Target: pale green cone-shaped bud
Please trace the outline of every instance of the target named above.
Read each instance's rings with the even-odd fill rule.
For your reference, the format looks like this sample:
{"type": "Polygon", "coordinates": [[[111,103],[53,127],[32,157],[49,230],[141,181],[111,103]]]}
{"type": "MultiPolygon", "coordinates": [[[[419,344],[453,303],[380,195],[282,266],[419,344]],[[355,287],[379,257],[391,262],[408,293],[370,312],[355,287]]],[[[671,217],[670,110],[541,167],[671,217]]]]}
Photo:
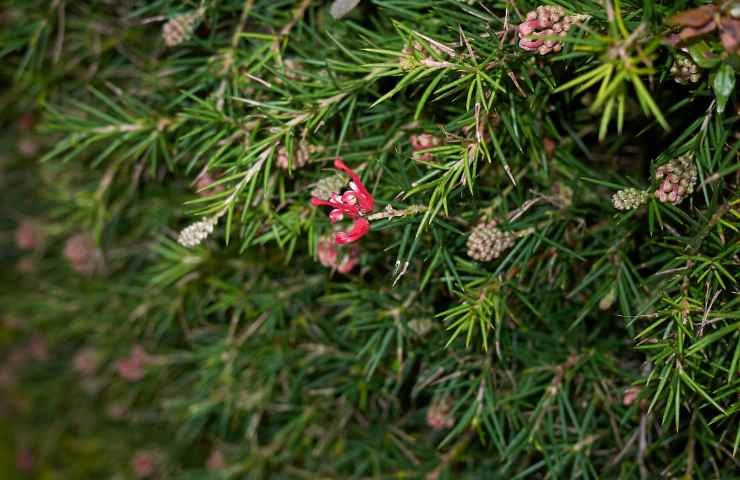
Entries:
{"type": "Polygon", "coordinates": [[[194,11],[176,16],[163,25],[162,32],[162,36],[165,43],[168,47],[174,47],[190,39],[197,25],[203,17],[203,10],[199,9],[194,11]]]}
{"type": "Polygon", "coordinates": [[[187,227],[181,231],[178,237],[178,243],[186,247],[194,247],[200,244],[213,232],[215,225],[218,220],[218,216],[208,217],[187,227]]]}
{"type": "Polygon", "coordinates": [[[616,192],[612,197],[612,203],[614,207],[619,210],[629,210],[637,208],[647,202],[649,196],[648,192],[638,190],[634,188],[629,188],[616,192]]]}
{"type": "Polygon", "coordinates": [[[324,200],[329,200],[332,194],[341,192],[347,184],[349,180],[347,176],[340,173],[319,180],[311,191],[311,196],[324,200]]]}
{"type": "Polygon", "coordinates": [[[473,228],[467,242],[467,252],[468,256],[476,260],[485,262],[490,261],[500,256],[502,252],[513,246],[515,241],[516,236],[511,232],[503,232],[496,228],[496,221],[480,224],[473,228]]]}

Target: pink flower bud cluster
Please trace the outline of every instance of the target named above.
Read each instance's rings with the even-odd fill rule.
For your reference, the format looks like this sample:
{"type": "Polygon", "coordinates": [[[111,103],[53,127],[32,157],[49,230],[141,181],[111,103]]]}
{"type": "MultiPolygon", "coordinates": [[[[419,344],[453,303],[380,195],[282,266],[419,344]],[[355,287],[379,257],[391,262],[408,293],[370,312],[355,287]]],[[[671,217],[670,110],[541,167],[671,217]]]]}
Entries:
{"type": "Polygon", "coordinates": [[[637,386],[635,387],[629,387],[624,391],[623,398],[622,402],[624,406],[628,406],[632,405],[639,396],[641,392],[641,387],[637,386]]]}
{"type": "Polygon", "coordinates": [[[227,466],[225,457],[222,451],[216,448],[214,448],[211,452],[207,461],[207,469],[210,471],[219,471],[224,470],[227,466]]]}
{"type": "Polygon", "coordinates": [[[552,38],[541,38],[544,37],[565,37],[570,29],[574,21],[574,17],[565,15],[565,10],[559,6],[541,6],[529,12],[526,17],[526,21],[518,26],[519,42],[519,46],[524,49],[531,52],[536,52],[541,55],[545,55],[551,52],[559,52],[562,48],[561,42],[552,38]]]}
{"type": "Polygon", "coordinates": [[[66,242],[64,247],[63,254],[74,271],[84,275],[92,275],[95,271],[99,263],[99,253],[92,238],[87,233],[79,233],[69,238],[66,242]]]}
{"type": "Polygon", "coordinates": [[[221,178],[217,175],[212,176],[207,172],[203,171],[197,178],[195,183],[195,187],[197,195],[202,197],[209,196],[224,190],[224,185],[222,184],[211,186],[221,178]]]}
{"type": "Polygon", "coordinates": [[[150,357],[142,347],[138,345],[135,345],[128,356],[120,359],[114,364],[117,372],[120,377],[130,382],[135,382],[141,380],[145,374],[145,368],[150,362],[150,357]]]}
{"type": "Polygon", "coordinates": [[[143,479],[151,477],[155,474],[161,463],[162,454],[159,450],[153,449],[147,450],[140,450],[135,453],[131,460],[130,464],[133,471],[136,476],[143,479]]]}
{"type": "Polygon", "coordinates": [[[300,168],[308,162],[309,158],[309,150],[304,142],[297,142],[293,151],[292,165],[290,162],[290,158],[288,150],[285,146],[280,146],[277,152],[276,165],[283,170],[288,170],[290,165],[294,169],[300,168]]]}
{"type": "Polygon", "coordinates": [[[73,358],[73,367],[76,372],[83,376],[88,377],[94,374],[100,363],[101,357],[99,352],[92,348],[87,347],[77,351],[73,358]]]}
{"type": "Polygon", "coordinates": [[[451,406],[449,401],[444,400],[433,403],[427,410],[427,425],[435,430],[440,430],[453,427],[455,423],[455,418],[451,412],[451,406]]]}
{"type": "Polygon", "coordinates": [[[429,44],[429,48],[417,41],[415,41],[410,45],[404,46],[399,59],[399,65],[404,70],[411,70],[425,61],[434,61],[431,51],[439,55],[445,55],[445,52],[440,48],[432,43],[429,44]],[[422,60],[417,60],[418,56],[422,60]]]}
{"type": "Polygon", "coordinates": [[[681,203],[684,199],[694,191],[697,179],[697,170],[690,156],[686,155],[673,160],[666,164],[656,169],[655,178],[661,182],[659,186],[655,192],[655,196],[662,202],[677,205],[681,203]]]}
{"type": "Polygon", "coordinates": [[[16,451],[15,462],[16,460],[16,466],[19,471],[27,475],[31,475],[35,468],[35,461],[33,451],[29,447],[25,446],[20,446],[16,451]]]}
{"type": "Polygon", "coordinates": [[[24,221],[16,228],[15,235],[15,242],[18,249],[27,251],[36,250],[41,244],[43,240],[43,232],[37,224],[31,221],[24,221]]]}
{"type": "Polygon", "coordinates": [[[27,345],[26,349],[30,358],[36,361],[45,361],[49,359],[49,354],[48,345],[45,338],[42,336],[37,334],[32,336],[27,345]]]}
{"type": "Polygon", "coordinates": [[[433,155],[431,152],[427,152],[428,149],[441,145],[441,139],[429,133],[423,133],[421,134],[412,134],[410,137],[410,141],[412,148],[414,151],[413,158],[416,160],[425,161],[429,161],[433,159],[433,155]]]}

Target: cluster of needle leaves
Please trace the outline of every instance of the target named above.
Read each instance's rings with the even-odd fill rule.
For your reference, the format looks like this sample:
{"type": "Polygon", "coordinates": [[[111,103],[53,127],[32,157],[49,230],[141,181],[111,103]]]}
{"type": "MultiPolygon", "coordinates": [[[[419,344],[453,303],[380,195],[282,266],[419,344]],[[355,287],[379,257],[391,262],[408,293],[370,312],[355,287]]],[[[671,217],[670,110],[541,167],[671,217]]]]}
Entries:
{"type": "Polygon", "coordinates": [[[563,51],[541,56],[518,47],[517,25],[539,4],[531,0],[365,0],[338,19],[329,14],[332,2],[312,0],[7,0],[0,5],[0,189],[0,262],[0,413],[0,475],[4,478],[136,478],[148,458],[151,478],[213,479],[476,478],[730,478],[740,467],[740,122],[735,76],[740,67],[729,29],[740,14],[739,2],[719,1],[711,12],[724,23],[676,42],[669,39],[694,18],[681,12],[708,2],[660,0],[543,0],[581,18],[562,41],[563,51]],[[324,210],[310,206],[311,190],[332,171],[336,156],[359,173],[376,202],[370,232],[359,241],[359,264],[345,275],[318,262],[319,242],[334,230],[324,210]],[[662,203],[654,196],[656,167],[688,155],[698,171],[694,192],[678,204],[662,203]],[[474,225],[493,221],[515,241],[492,262],[469,258],[466,243],[474,225]],[[66,242],[77,234],[91,238],[94,273],[76,271],[66,242]],[[203,13],[179,45],[166,47],[161,25],[195,12],[203,13]],[[177,243],[178,231],[203,219],[213,220],[213,232],[194,248],[177,243]],[[610,196],[627,187],[650,192],[648,202],[631,211],[615,210],[610,196]],[[670,72],[678,58],[691,58],[701,70],[698,83],[678,84],[670,72]],[[140,378],[122,376],[121,365],[137,348],[145,352],[140,378]],[[31,222],[42,239],[28,249],[16,240],[19,225],[31,222]],[[412,147],[412,136],[426,133],[438,140],[423,156],[412,147]],[[93,369],[80,367],[82,352],[95,360],[93,369]]]}

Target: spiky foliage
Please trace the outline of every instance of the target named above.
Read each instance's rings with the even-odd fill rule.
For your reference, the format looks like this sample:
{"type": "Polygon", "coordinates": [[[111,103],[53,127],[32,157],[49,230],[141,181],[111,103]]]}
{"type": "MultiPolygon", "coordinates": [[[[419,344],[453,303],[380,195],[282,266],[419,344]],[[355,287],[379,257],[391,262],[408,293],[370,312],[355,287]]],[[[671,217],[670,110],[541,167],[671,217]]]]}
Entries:
{"type": "Polygon", "coordinates": [[[703,2],[589,0],[547,2],[574,20],[557,39],[526,29],[525,46],[553,45],[545,57],[520,46],[519,27],[540,4],[532,1],[380,0],[336,4],[303,0],[7,1],[0,8],[2,242],[0,406],[3,414],[0,477],[17,478],[21,469],[38,478],[479,478],[729,478],[737,471],[740,440],[740,360],[738,103],[735,94],[737,1],[679,14],[703,2]],[[310,206],[313,188],[325,198],[342,192],[343,211],[371,228],[351,249],[352,270],[323,266],[317,257],[318,240],[335,238],[327,209],[310,206]],[[650,196],[643,208],[615,211],[611,195],[627,188],[656,192],[656,170],[678,158],[690,158],[696,179],[677,203],[650,196]],[[467,257],[467,240],[480,219],[495,220],[501,232],[516,232],[516,241],[487,263],[467,257]],[[336,155],[360,175],[373,207],[356,211],[357,182],[330,169],[336,155]],[[677,84],[670,69],[679,55],[688,55],[701,71],[697,83],[677,84]],[[162,40],[162,25],[197,11],[180,44],[162,40]],[[419,153],[409,139],[422,133],[438,140],[419,153]],[[301,145],[315,147],[304,165],[301,145]]]}

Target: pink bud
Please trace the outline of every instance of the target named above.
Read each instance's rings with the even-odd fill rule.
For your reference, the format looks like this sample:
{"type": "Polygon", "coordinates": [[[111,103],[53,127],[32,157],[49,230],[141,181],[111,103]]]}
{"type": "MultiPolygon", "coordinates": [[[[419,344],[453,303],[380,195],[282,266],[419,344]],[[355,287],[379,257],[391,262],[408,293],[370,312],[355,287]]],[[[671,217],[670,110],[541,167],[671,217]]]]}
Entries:
{"type": "Polygon", "coordinates": [[[630,387],[625,390],[622,403],[626,406],[630,406],[636,400],[639,395],[641,391],[641,387],[630,387]]]}
{"type": "Polygon", "coordinates": [[[20,447],[16,452],[16,466],[19,471],[29,476],[33,471],[35,465],[33,453],[30,448],[26,447],[20,447]]]}
{"type": "Polygon", "coordinates": [[[198,176],[195,184],[197,195],[202,196],[207,196],[212,195],[215,193],[222,192],[224,189],[224,185],[220,184],[213,187],[211,187],[214,183],[218,181],[218,176],[213,177],[206,172],[205,172],[198,176]]]}
{"type": "Polygon", "coordinates": [[[69,238],[65,243],[63,254],[73,269],[80,274],[87,275],[93,274],[97,266],[97,257],[98,253],[93,240],[87,233],[79,233],[69,238]]]}
{"type": "Polygon", "coordinates": [[[131,460],[131,467],[137,477],[142,478],[147,478],[152,476],[155,472],[157,468],[157,462],[158,452],[151,450],[138,450],[131,460]]]}
{"type": "Polygon", "coordinates": [[[214,449],[210,454],[207,462],[207,466],[208,470],[213,471],[217,471],[222,470],[226,468],[226,464],[224,456],[222,452],[218,449],[214,449]]]}
{"type": "Polygon", "coordinates": [[[40,245],[43,238],[43,233],[38,225],[30,221],[24,221],[16,228],[15,235],[15,240],[17,248],[21,250],[36,250],[40,245]]]}
{"type": "Polygon", "coordinates": [[[433,429],[438,430],[454,427],[455,420],[454,416],[451,415],[449,402],[443,401],[441,402],[435,403],[430,406],[427,411],[427,425],[433,429]]]}
{"type": "Polygon", "coordinates": [[[34,335],[30,340],[27,347],[31,358],[37,361],[43,361],[47,360],[49,356],[48,349],[46,341],[42,336],[38,335],[34,335]]]}
{"type": "Polygon", "coordinates": [[[73,364],[75,371],[84,376],[88,376],[93,375],[98,367],[99,360],[99,356],[98,352],[91,348],[83,348],[76,353],[73,359],[73,364]]]}
{"type": "Polygon", "coordinates": [[[139,345],[133,347],[129,355],[129,356],[120,359],[116,362],[115,366],[118,373],[122,378],[130,382],[135,382],[140,380],[144,377],[145,373],[144,369],[149,361],[149,357],[139,345]]]}

